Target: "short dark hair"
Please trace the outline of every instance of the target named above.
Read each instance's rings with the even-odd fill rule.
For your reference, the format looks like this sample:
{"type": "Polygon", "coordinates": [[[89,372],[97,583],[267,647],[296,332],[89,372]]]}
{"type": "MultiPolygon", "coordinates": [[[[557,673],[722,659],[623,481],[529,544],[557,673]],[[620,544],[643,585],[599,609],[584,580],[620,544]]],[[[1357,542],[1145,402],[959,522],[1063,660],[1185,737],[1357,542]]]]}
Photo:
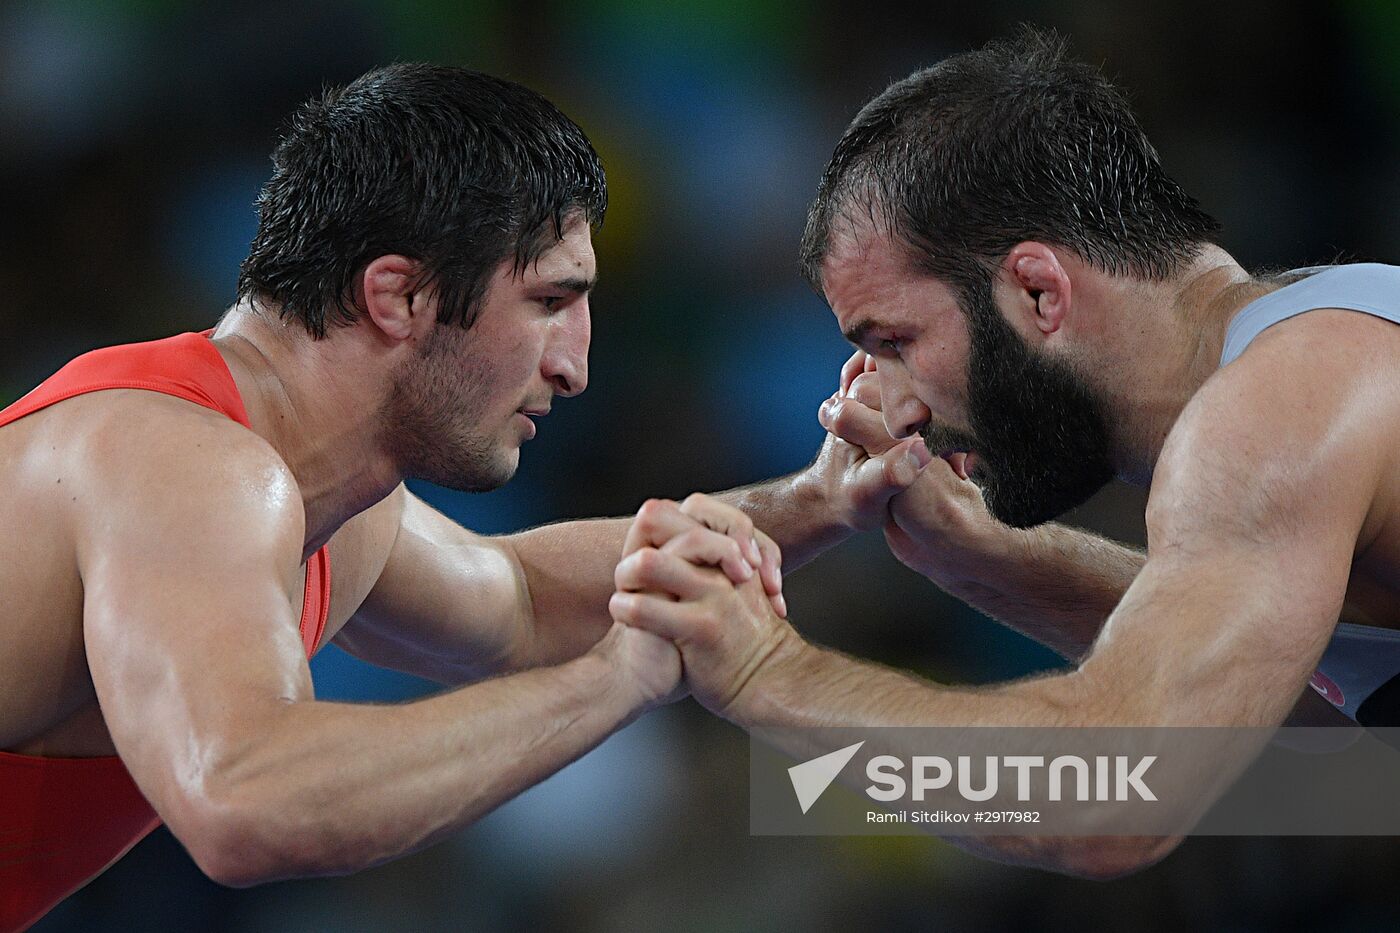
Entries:
{"type": "Polygon", "coordinates": [[[375,257],[398,252],[422,262],[440,297],[439,322],[472,326],[492,269],[512,254],[518,270],[561,237],[567,218],[578,212],[592,225],[601,225],[607,204],[606,179],[599,158],[583,131],[544,97],[516,83],[460,68],[423,64],[396,64],[369,72],[343,88],[331,89],[300,107],[273,154],[274,172],[258,198],[259,227],[239,276],[239,298],[276,301],[283,316],[296,317],[316,339],[323,336],[328,322],[347,324],[357,319],[351,292],[356,274],[375,257]]]}
{"type": "Polygon", "coordinates": [[[822,177],[808,217],[801,248],[802,273],[818,288],[835,221],[863,213],[904,246],[918,269],[949,281],[963,295],[988,287],[997,264],[1018,241],[1037,240],[1062,246],[1102,270],[1152,279],[1168,277],[1215,238],[1220,225],[1163,170],[1158,154],[1141,130],[1123,95],[1095,68],[1069,59],[1063,38],[1025,26],[1014,36],[947,59],[897,82],[865,106],[845,131],[822,177]]]}

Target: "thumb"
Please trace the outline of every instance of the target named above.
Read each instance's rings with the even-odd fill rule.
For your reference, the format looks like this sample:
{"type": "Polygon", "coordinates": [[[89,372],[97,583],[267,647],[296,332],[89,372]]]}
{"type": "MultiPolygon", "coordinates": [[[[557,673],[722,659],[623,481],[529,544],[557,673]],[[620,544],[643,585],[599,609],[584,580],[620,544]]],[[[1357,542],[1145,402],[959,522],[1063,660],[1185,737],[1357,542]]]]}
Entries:
{"type": "Polygon", "coordinates": [[[856,484],[861,490],[861,507],[863,511],[883,510],[890,498],[913,486],[921,471],[933,458],[920,438],[916,436],[907,440],[878,456],[869,458],[857,468],[856,484]]]}

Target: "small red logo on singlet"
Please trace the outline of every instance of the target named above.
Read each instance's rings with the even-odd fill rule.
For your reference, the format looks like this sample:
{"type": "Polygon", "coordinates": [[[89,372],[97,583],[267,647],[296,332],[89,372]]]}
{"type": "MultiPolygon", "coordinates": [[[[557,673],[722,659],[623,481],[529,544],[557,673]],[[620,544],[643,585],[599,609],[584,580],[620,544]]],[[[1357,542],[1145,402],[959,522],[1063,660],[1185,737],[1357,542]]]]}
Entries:
{"type": "Polygon", "coordinates": [[[1336,682],[1320,671],[1315,671],[1309,682],[1310,686],[1335,706],[1342,707],[1346,701],[1343,692],[1336,682]]]}

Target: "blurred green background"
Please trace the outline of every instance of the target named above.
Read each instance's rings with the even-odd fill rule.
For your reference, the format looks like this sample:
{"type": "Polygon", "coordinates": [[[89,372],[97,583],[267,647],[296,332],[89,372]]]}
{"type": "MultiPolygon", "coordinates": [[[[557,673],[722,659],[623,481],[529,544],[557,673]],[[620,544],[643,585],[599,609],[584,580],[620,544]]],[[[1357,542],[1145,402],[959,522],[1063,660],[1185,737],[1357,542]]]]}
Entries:
{"type": "MultiPolygon", "coordinates": [[[[1169,170],[1223,221],[1225,245],[1249,266],[1281,268],[1321,261],[1400,258],[1400,175],[1394,167],[1400,112],[1400,5],[1380,0],[1323,4],[1294,0],[1128,4],[1094,0],[916,3],[703,0],[566,2],[73,0],[0,5],[0,402],[15,398],[83,350],[209,326],[231,299],[273,142],[292,107],[321,88],[396,59],[459,63],[521,81],[554,100],[590,133],[610,173],[612,209],[597,242],[601,267],[589,392],[557,407],[508,488],[482,496],[419,490],[470,527],[494,533],[565,518],[632,512],[645,497],[724,488],[802,467],[823,436],[814,416],[847,352],[827,309],[796,276],[796,244],[809,195],[837,137],[859,106],[893,79],[1029,21],[1067,32],[1078,54],[1124,84],[1169,170]]],[[[747,832],[747,738],[688,702],[645,718],[566,771],[452,840],[404,861],[352,877],[228,891],[205,880],[163,830],[40,923],[38,931],[679,930],[884,930],[1396,928],[1400,845],[1389,839],[1192,839],[1162,864],[1133,878],[1101,885],[978,861],[935,839],[752,839],[747,832]]],[[[892,560],[877,537],[853,541],[788,579],[792,618],[810,638],[951,682],[988,682],[1054,666],[1055,657],[968,611],[892,560]]],[[[328,648],[313,664],[320,696],[392,701],[422,694],[427,684],[367,668],[328,648]]],[[[1123,539],[1141,539],[1141,493],[1113,487],[1076,517],[1123,539]]]]}

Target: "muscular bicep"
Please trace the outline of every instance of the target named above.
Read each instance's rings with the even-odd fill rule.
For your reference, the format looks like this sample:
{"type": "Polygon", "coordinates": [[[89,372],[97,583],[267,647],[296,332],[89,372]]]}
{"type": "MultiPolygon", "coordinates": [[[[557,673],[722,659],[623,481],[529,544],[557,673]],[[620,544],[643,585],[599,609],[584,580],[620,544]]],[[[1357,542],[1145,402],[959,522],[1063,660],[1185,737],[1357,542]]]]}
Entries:
{"type": "Polygon", "coordinates": [[[89,666],[103,715],[119,754],[145,795],[177,833],[191,800],[210,794],[209,782],[240,755],[287,702],[311,698],[311,685],[292,603],[298,584],[302,529],[301,502],[289,475],[268,448],[243,436],[231,437],[226,427],[193,419],[173,432],[99,440],[102,467],[86,482],[82,497],[93,504],[75,512],[74,526],[84,593],[84,633],[89,666]]]}
{"type": "Polygon", "coordinates": [[[514,668],[529,625],[531,609],[528,587],[518,560],[504,539],[483,537],[472,533],[400,487],[383,505],[391,514],[398,529],[380,574],[360,608],[334,640],[338,646],[367,661],[448,683],[458,683],[514,668]]]}
{"type": "Polygon", "coordinates": [[[1079,673],[1108,695],[1106,703],[1123,711],[1123,722],[1161,725],[1228,725],[1270,727],[1282,723],[1316,664],[1334,627],[1345,587],[1345,575],[1326,566],[1319,553],[1290,554],[1283,550],[1218,545],[1208,557],[1172,556],[1149,560],[1108,622],[1079,673]]]}

